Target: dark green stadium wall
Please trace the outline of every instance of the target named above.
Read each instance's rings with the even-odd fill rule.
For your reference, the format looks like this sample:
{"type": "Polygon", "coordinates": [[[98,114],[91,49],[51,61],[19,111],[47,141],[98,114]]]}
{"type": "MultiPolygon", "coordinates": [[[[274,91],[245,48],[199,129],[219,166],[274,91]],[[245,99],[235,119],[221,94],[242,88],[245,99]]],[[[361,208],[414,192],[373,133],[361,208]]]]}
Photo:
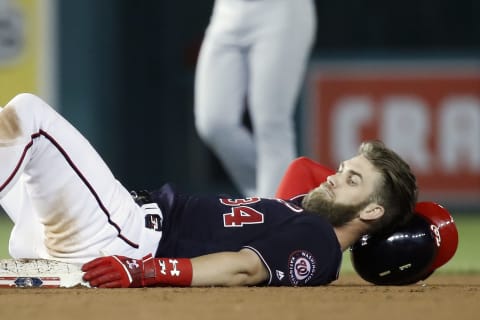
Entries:
{"type": "MultiPolygon", "coordinates": [[[[131,189],[154,188],[166,181],[173,181],[183,189],[196,192],[235,192],[217,161],[199,140],[193,126],[193,79],[197,52],[209,18],[213,1],[179,0],[175,1],[84,0],[80,1],[58,1],[59,51],[59,97],[62,113],[86,135],[111,167],[115,175],[131,189]]],[[[328,57],[347,56],[359,58],[377,56],[439,55],[480,56],[480,5],[478,1],[446,1],[422,0],[393,3],[381,1],[335,1],[317,0],[318,28],[314,57],[328,57]]]]}

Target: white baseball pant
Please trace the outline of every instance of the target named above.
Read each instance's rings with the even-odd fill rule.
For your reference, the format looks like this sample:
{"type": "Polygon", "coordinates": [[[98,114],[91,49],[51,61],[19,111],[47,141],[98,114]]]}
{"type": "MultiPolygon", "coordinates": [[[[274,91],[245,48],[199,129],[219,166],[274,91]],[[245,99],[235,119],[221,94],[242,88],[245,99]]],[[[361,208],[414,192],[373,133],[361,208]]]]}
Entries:
{"type": "Polygon", "coordinates": [[[9,239],[9,253],[14,258],[43,258],[75,263],[83,263],[101,255],[119,254],[139,259],[149,253],[155,254],[162,233],[145,227],[144,212],[134,201],[129,193],[115,178],[108,167],[87,140],[67,121],[46,103],[36,96],[29,94],[20,94],[13,98],[0,112],[0,203],[15,224],[9,239]]]}

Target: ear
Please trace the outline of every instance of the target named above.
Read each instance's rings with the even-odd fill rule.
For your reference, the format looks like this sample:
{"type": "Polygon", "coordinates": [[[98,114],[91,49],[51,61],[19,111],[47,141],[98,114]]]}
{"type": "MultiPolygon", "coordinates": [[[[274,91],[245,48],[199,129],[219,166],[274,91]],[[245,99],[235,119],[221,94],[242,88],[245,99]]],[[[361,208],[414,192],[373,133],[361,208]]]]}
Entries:
{"type": "Polygon", "coordinates": [[[360,211],[359,216],[361,220],[374,220],[378,219],[382,217],[384,213],[384,207],[376,203],[369,203],[365,208],[360,211]]]}

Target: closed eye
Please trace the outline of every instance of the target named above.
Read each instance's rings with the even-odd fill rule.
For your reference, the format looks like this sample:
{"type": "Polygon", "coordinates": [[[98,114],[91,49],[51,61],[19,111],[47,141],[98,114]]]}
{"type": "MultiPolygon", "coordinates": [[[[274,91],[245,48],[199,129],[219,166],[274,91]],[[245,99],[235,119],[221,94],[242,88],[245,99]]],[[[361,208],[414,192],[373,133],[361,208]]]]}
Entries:
{"type": "MultiPolygon", "coordinates": [[[[347,174],[347,184],[353,186],[359,185],[362,181],[363,180],[363,176],[358,172],[354,170],[349,169],[348,168],[346,172],[347,174]]],[[[337,170],[337,173],[341,174],[344,170],[344,162],[342,162],[337,170]]]]}
{"type": "Polygon", "coordinates": [[[347,179],[347,183],[350,185],[355,186],[359,184],[361,179],[360,178],[358,175],[349,175],[347,179]]]}

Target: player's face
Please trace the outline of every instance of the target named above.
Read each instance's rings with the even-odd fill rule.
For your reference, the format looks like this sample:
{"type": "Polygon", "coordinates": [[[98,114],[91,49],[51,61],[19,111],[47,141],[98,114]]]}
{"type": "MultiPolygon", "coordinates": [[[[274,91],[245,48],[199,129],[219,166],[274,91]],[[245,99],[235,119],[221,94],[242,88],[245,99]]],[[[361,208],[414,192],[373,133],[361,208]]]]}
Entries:
{"type": "Polygon", "coordinates": [[[322,183],[318,188],[320,188],[327,199],[329,199],[335,203],[345,205],[355,205],[365,202],[375,191],[375,189],[381,179],[381,175],[370,162],[362,154],[351,159],[345,161],[341,163],[336,173],[328,177],[326,182],[322,183]]]}
{"type": "Polygon", "coordinates": [[[305,209],[314,211],[326,217],[334,226],[339,226],[352,219],[364,208],[371,202],[371,197],[375,190],[376,186],[381,179],[381,175],[369,161],[364,156],[360,155],[341,163],[336,173],[328,177],[326,181],[309,193],[305,198],[303,204],[305,209]]]}

